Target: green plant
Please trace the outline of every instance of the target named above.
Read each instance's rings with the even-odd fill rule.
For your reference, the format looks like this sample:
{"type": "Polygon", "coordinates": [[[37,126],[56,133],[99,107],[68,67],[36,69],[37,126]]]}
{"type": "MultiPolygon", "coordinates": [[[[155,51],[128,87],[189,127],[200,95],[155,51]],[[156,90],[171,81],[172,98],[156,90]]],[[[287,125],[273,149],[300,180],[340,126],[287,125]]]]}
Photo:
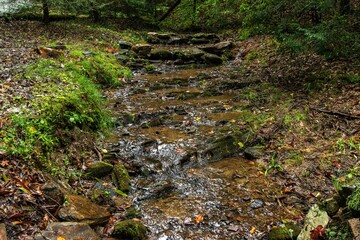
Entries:
{"type": "Polygon", "coordinates": [[[281,170],[283,169],[282,164],[275,162],[275,159],[277,155],[276,153],[274,154],[273,154],[270,161],[264,174],[266,177],[271,170],[275,171],[278,170],[282,171],[281,170]]]}

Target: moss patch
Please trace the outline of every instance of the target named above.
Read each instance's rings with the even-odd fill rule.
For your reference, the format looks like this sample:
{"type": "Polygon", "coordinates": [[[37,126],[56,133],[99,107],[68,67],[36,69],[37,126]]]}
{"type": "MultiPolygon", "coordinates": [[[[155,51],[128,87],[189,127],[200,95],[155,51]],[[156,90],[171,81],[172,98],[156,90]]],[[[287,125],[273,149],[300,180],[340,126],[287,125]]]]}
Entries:
{"type": "Polygon", "coordinates": [[[114,237],[118,237],[122,239],[135,240],[141,240],[146,239],[146,234],[147,230],[145,226],[140,222],[131,220],[124,220],[126,221],[122,221],[115,224],[115,228],[113,234],[114,237]]]}

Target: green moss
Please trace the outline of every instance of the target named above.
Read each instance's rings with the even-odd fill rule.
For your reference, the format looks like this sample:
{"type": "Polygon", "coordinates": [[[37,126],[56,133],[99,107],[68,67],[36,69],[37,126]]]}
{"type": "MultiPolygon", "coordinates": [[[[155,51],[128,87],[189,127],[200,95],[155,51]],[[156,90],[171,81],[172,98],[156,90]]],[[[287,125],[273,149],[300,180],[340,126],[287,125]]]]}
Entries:
{"type": "Polygon", "coordinates": [[[355,216],[360,216],[360,189],[359,187],[352,193],[353,194],[349,196],[347,200],[347,206],[352,212],[355,216]]]}
{"type": "Polygon", "coordinates": [[[140,212],[134,208],[132,207],[128,209],[127,208],[125,215],[126,218],[129,219],[138,218],[140,216],[140,212]]]}
{"type": "Polygon", "coordinates": [[[113,182],[118,189],[123,192],[128,193],[130,190],[130,178],[128,173],[124,165],[122,164],[118,164],[116,165],[115,165],[113,170],[112,177],[113,182]]]}
{"type": "Polygon", "coordinates": [[[296,225],[292,223],[287,223],[280,226],[272,228],[269,234],[269,240],[289,240],[296,239],[300,232],[300,228],[296,225]]]}
{"type": "Polygon", "coordinates": [[[141,240],[146,239],[146,234],[147,230],[145,226],[140,222],[131,220],[124,220],[126,221],[122,221],[115,224],[115,228],[113,234],[114,237],[117,237],[122,239],[133,240],[141,240]]]}

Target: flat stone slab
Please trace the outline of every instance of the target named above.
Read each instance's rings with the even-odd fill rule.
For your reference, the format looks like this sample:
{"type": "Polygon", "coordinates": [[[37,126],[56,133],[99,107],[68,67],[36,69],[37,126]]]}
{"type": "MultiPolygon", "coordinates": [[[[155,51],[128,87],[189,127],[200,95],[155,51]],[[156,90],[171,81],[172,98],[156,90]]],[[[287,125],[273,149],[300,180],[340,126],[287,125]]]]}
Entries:
{"type": "Polygon", "coordinates": [[[67,195],[65,205],[59,212],[59,216],[62,220],[67,221],[83,222],[92,225],[99,225],[105,223],[109,220],[110,214],[105,208],[98,205],[92,202],[88,199],[84,197],[76,195],[67,195]]]}
{"type": "Polygon", "coordinates": [[[48,225],[45,231],[43,231],[35,236],[35,240],[49,240],[70,239],[74,239],[95,240],[99,240],[101,239],[88,224],[84,223],[70,222],[56,222],[48,225]]]}

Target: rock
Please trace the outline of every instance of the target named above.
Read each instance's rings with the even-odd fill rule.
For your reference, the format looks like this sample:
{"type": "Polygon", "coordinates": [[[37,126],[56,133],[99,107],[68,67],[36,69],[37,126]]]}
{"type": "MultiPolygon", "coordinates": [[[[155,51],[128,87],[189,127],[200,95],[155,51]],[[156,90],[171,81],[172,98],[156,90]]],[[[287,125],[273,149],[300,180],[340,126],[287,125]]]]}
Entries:
{"type": "Polygon", "coordinates": [[[200,49],[208,53],[219,55],[225,54],[224,53],[225,51],[229,51],[230,50],[235,46],[233,42],[227,41],[223,41],[225,42],[220,42],[214,45],[208,46],[206,46],[200,47],[200,49]]]}
{"type": "Polygon", "coordinates": [[[256,159],[260,158],[263,154],[263,148],[261,147],[249,147],[245,148],[244,152],[244,156],[248,159],[253,160],[251,159],[256,159]]]}
{"type": "Polygon", "coordinates": [[[222,64],[223,60],[218,56],[214,54],[207,53],[203,55],[202,58],[205,63],[213,65],[218,65],[222,64]]]}
{"type": "Polygon", "coordinates": [[[200,33],[193,35],[189,43],[198,44],[215,43],[220,42],[220,38],[217,35],[209,33],[200,33]]]}
{"type": "Polygon", "coordinates": [[[353,235],[353,239],[358,240],[360,239],[360,219],[358,218],[352,218],[354,219],[349,219],[348,222],[351,229],[353,235]]]}
{"type": "Polygon", "coordinates": [[[101,238],[91,229],[89,225],[85,223],[69,222],[53,222],[55,223],[50,223],[45,230],[35,236],[35,240],[49,240],[70,239],[77,239],[100,240],[101,238]]]}
{"type": "Polygon", "coordinates": [[[106,162],[100,161],[96,161],[94,162],[93,162],[87,167],[86,172],[90,177],[100,178],[110,174],[113,169],[113,165],[106,162]]]}
{"type": "Polygon", "coordinates": [[[130,178],[128,172],[123,164],[116,164],[114,167],[112,175],[112,180],[116,187],[121,191],[125,193],[128,193],[130,190],[130,178]]]}
{"type": "Polygon", "coordinates": [[[61,205],[64,203],[64,199],[65,195],[69,193],[71,188],[67,183],[63,183],[57,180],[50,176],[46,176],[46,182],[41,188],[42,191],[45,195],[48,203],[51,204],[57,203],[55,204],[61,205]]]}
{"type": "Polygon", "coordinates": [[[340,200],[339,203],[341,207],[345,207],[346,206],[346,202],[348,197],[353,194],[357,187],[356,185],[344,185],[339,191],[340,200]]]}
{"type": "Polygon", "coordinates": [[[325,228],[329,222],[330,219],[326,211],[320,210],[318,205],[315,204],[309,211],[306,216],[305,219],[304,225],[297,239],[300,240],[311,240],[310,235],[311,230],[315,229],[316,227],[320,225],[325,228]]]}
{"type": "Polygon", "coordinates": [[[209,162],[218,161],[235,153],[239,150],[238,146],[236,145],[236,141],[234,137],[230,135],[223,137],[217,139],[211,143],[210,142],[210,147],[205,150],[204,149],[203,155],[207,158],[209,162]]]}
{"type": "Polygon", "coordinates": [[[262,200],[258,199],[255,199],[251,202],[250,207],[250,208],[255,209],[256,209],[260,208],[264,206],[264,202],[262,200]]]}
{"type": "Polygon", "coordinates": [[[161,40],[157,37],[157,33],[153,32],[149,32],[148,34],[147,32],[147,42],[151,44],[157,44],[161,43],[161,40]]]}
{"type": "Polygon", "coordinates": [[[132,48],[132,44],[126,41],[122,40],[121,39],[118,43],[120,49],[130,49],[132,48]]]}
{"type": "Polygon", "coordinates": [[[271,229],[269,233],[269,240],[291,240],[296,239],[300,232],[300,228],[296,225],[293,223],[287,223],[279,226],[276,226],[271,229]]]}
{"type": "Polygon", "coordinates": [[[1,240],[5,240],[9,239],[7,237],[6,227],[4,223],[0,223],[0,238],[1,240]]]}
{"type": "Polygon", "coordinates": [[[125,112],[122,117],[123,119],[123,124],[126,125],[135,123],[137,120],[137,118],[135,114],[129,112],[125,112]]]}
{"type": "Polygon", "coordinates": [[[324,200],[320,205],[320,207],[326,211],[330,217],[335,216],[338,211],[340,207],[336,198],[335,197],[324,200]]]}
{"type": "Polygon", "coordinates": [[[146,228],[141,222],[132,220],[124,220],[126,221],[117,222],[114,227],[114,231],[112,235],[113,237],[117,237],[121,239],[132,240],[142,240],[146,239],[146,234],[147,230],[146,228]]]}
{"type": "Polygon", "coordinates": [[[193,60],[196,61],[200,61],[202,56],[206,53],[204,52],[198,48],[191,48],[189,49],[183,50],[179,50],[174,52],[174,58],[178,60],[180,59],[184,61],[189,61],[193,60]]]}
{"type": "Polygon", "coordinates": [[[172,60],[173,58],[173,54],[169,49],[163,48],[159,48],[155,49],[152,49],[150,53],[149,58],[153,60],[172,60]]]}
{"type": "Polygon", "coordinates": [[[353,193],[349,196],[346,203],[348,208],[352,213],[355,217],[359,217],[360,215],[360,189],[358,186],[353,193]]]}
{"type": "Polygon", "coordinates": [[[92,202],[88,199],[84,197],[76,195],[67,195],[66,198],[65,206],[60,209],[59,214],[60,219],[67,221],[73,221],[86,223],[92,225],[99,225],[105,223],[109,220],[110,214],[105,208],[97,205],[92,202]]]}
{"type": "Polygon", "coordinates": [[[148,44],[137,44],[133,46],[132,49],[135,53],[142,57],[145,57],[149,55],[152,50],[152,46],[148,44]]]}

